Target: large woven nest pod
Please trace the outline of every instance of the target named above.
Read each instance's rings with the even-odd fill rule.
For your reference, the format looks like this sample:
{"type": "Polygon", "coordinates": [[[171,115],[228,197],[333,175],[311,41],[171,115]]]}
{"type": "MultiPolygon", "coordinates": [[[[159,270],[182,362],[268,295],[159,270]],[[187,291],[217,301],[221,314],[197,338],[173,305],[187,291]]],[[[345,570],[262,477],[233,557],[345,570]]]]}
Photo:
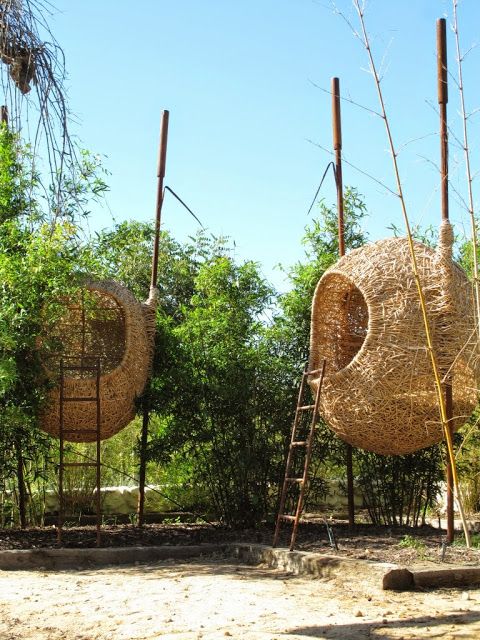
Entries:
{"type": "MultiPolygon", "coordinates": [[[[68,365],[90,365],[98,360],[100,364],[100,400],[101,412],[100,433],[101,439],[109,438],[130,423],[135,414],[135,399],[142,394],[148,375],[152,357],[155,317],[156,289],[153,290],[146,304],[139,303],[128,289],[112,281],[89,282],[77,300],[67,303],[65,314],[59,323],[56,332],[62,347],[59,357],[48,361],[48,370],[53,379],[58,374],[61,359],[65,365],[64,396],[72,398],[95,397],[97,381],[96,373],[89,370],[69,370],[68,365]]],[[[97,440],[95,432],[85,434],[85,430],[96,429],[96,402],[64,402],[64,428],[69,431],[65,436],[66,440],[85,442],[97,440]]],[[[53,436],[60,436],[60,389],[57,385],[50,393],[49,403],[41,419],[41,427],[53,436]]]]}
{"type": "MultiPolygon", "coordinates": [[[[326,358],[326,372],[320,400],[320,412],[330,427],[340,438],[354,446],[381,454],[406,454],[441,441],[443,434],[431,363],[429,355],[416,282],[414,277],[407,239],[392,238],[376,242],[353,251],[341,259],[323,275],[317,286],[313,301],[311,327],[311,369],[318,369],[326,358]]],[[[459,428],[470,415],[477,402],[478,356],[471,285],[462,269],[451,260],[452,231],[450,225],[442,224],[439,249],[435,251],[420,243],[414,243],[420,279],[425,295],[434,348],[443,380],[452,382],[454,412],[453,429],[459,428]]],[[[317,378],[309,381],[316,390],[317,378]]]]}

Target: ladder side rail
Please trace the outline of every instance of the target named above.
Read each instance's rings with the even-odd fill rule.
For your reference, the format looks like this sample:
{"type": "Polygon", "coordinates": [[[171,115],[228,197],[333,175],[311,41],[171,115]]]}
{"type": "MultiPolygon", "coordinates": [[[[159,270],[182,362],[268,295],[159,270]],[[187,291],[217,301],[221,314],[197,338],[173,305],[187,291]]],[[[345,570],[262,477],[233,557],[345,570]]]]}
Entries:
{"type": "Polygon", "coordinates": [[[325,372],[326,360],[324,359],[316,392],[315,399],[314,408],[307,443],[306,453],[303,476],[300,485],[300,489],[290,543],[289,551],[293,551],[295,545],[299,522],[303,510],[305,493],[308,480],[308,476],[312,452],[313,448],[315,431],[319,416],[319,408],[321,392],[325,372]]]}
{"type": "Polygon", "coordinates": [[[307,377],[307,370],[308,364],[307,364],[302,374],[300,386],[298,395],[297,399],[297,403],[293,425],[291,434],[290,445],[296,440],[296,432],[300,419],[301,414],[300,409],[302,405],[303,396],[305,387],[305,381],[307,377]]]}
{"type": "Polygon", "coordinates": [[[63,490],[64,472],[64,367],[63,358],[60,361],[60,376],[59,421],[59,461],[58,484],[58,495],[59,503],[57,529],[57,543],[60,547],[62,540],[62,533],[64,514],[64,494],[63,490]]]}
{"type": "Polygon", "coordinates": [[[309,365],[307,363],[302,375],[301,382],[297,399],[297,404],[291,434],[285,469],[285,473],[282,488],[273,542],[272,546],[275,547],[277,545],[280,533],[281,522],[284,511],[289,482],[288,481],[292,460],[292,446],[295,441],[297,429],[300,417],[299,407],[301,407],[305,384],[305,374],[309,365]]]}
{"type": "Polygon", "coordinates": [[[100,375],[101,369],[100,362],[100,358],[98,358],[96,364],[97,371],[96,372],[96,513],[97,517],[96,530],[96,546],[99,547],[101,540],[101,445],[101,408],[100,385],[100,375]]]}
{"type": "Polygon", "coordinates": [[[63,357],[60,361],[59,418],[59,504],[57,534],[57,544],[61,546],[62,540],[65,508],[64,481],[66,467],[96,467],[96,545],[100,547],[101,535],[101,398],[100,394],[101,372],[101,365],[100,358],[96,357],[93,365],[86,365],[85,361],[92,360],[90,356],[80,357],[81,364],[73,366],[65,365],[63,357]],[[95,433],[96,439],[96,462],[65,462],[65,434],[78,433],[95,433]],[[65,429],[65,403],[72,401],[96,402],[96,413],[95,424],[93,428],[77,430],[71,429],[65,429]],[[65,392],[65,370],[90,371],[95,371],[95,395],[90,397],[66,397],[65,392]]]}

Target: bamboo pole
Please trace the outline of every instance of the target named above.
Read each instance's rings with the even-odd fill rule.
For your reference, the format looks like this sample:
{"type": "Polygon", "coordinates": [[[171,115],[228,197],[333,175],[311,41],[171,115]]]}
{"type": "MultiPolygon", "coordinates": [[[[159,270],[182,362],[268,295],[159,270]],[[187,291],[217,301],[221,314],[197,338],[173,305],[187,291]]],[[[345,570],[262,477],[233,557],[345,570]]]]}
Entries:
{"type": "MultiPolygon", "coordinates": [[[[342,140],[341,119],[340,96],[340,83],[339,78],[335,77],[331,80],[333,145],[335,156],[335,177],[337,196],[338,237],[339,257],[345,256],[346,248],[345,250],[343,183],[342,168],[342,140]]],[[[355,521],[354,487],[353,466],[353,448],[349,443],[345,443],[347,481],[348,519],[350,527],[354,525],[355,521]]]]}
{"type": "Polygon", "coordinates": [[[468,191],[468,206],[471,226],[471,230],[473,257],[473,277],[476,315],[477,337],[480,341],[480,296],[479,273],[477,250],[478,245],[474,206],[472,183],[473,179],[470,163],[470,157],[467,124],[467,117],[465,105],[462,65],[462,58],[460,50],[457,9],[458,0],[453,0],[453,12],[454,20],[453,29],[455,36],[456,49],[458,73],[458,85],[460,97],[461,113],[463,125],[464,150],[468,191]]]}
{"type": "Polygon", "coordinates": [[[340,85],[339,78],[335,77],[331,79],[332,107],[333,146],[335,154],[335,176],[337,196],[338,230],[339,253],[340,257],[345,255],[344,218],[343,183],[342,170],[342,140],[341,119],[340,96],[340,85]]]}
{"type": "Polygon", "coordinates": [[[158,180],[157,185],[156,215],[155,224],[155,234],[152,260],[151,283],[152,288],[157,286],[158,269],[159,242],[161,218],[161,213],[163,202],[163,184],[165,175],[169,117],[169,111],[164,110],[162,115],[157,176],[158,180]]]}
{"type": "Polygon", "coordinates": [[[452,438],[449,428],[443,387],[436,355],[433,345],[432,333],[428,317],[425,296],[419,274],[417,260],[414,248],[414,243],[401,182],[396,152],[387,115],[379,78],[371,49],[369,40],[365,25],[363,9],[360,7],[359,0],[353,0],[356,9],[360,20],[364,45],[367,51],[372,74],[374,78],[378,97],[385,126],[393,163],[397,189],[397,194],[400,200],[409,247],[414,277],[418,293],[426,337],[426,347],[431,363],[442,427],[446,441],[448,454],[452,467],[453,483],[455,490],[457,503],[462,521],[467,548],[471,548],[470,535],[464,512],[455,461],[452,438]]]}
{"type": "MultiPolygon", "coordinates": [[[[152,290],[157,286],[158,274],[159,243],[160,235],[161,216],[164,194],[164,180],[166,168],[166,161],[169,119],[169,111],[164,110],[162,115],[158,161],[157,174],[157,190],[154,243],[152,260],[151,281],[150,285],[152,290]]],[[[144,523],[145,489],[146,477],[146,463],[150,409],[150,381],[147,381],[146,389],[143,400],[143,407],[142,426],[140,442],[139,483],[139,492],[137,510],[138,524],[141,528],[144,523]]]]}
{"type": "MultiPolygon", "coordinates": [[[[437,90],[440,119],[440,163],[441,185],[441,213],[442,221],[449,222],[449,178],[448,145],[447,110],[448,96],[448,77],[446,31],[446,19],[437,19],[437,90]]],[[[454,499],[452,462],[447,454],[446,473],[447,495],[447,542],[451,544],[454,540],[454,499]]],[[[447,382],[445,386],[445,404],[447,420],[447,426],[451,438],[453,435],[452,427],[453,411],[453,391],[451,383],[447,382]]]]}

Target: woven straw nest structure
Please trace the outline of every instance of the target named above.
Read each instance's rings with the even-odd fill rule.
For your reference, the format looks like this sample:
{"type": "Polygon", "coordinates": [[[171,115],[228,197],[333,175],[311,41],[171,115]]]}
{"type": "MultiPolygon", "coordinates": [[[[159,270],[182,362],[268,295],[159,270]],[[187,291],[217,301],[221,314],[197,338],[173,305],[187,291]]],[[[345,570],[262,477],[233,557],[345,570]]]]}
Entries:
{"type": "MultiPolygon", "coordinates": [[[[80,299],[66,306],[66,313],[58,327],[58,336],[62,344],[62,357],[65,363],[89,363],[98,358],[100,362],[100,396],[101,416],[100,431],[101,439],[109,438],[130,423],[135,414],[135,400],[143,391],[151,366],[155,328],[155,315],[157,290],[153,288],[147,303],[139,303],[127,288],[111,281],[87,283],[80,299]]],[[[95,433],[85,433],[85,429],[93,429],[96,424],[96,402],[65,402],[63,414],[65,429],[69,430],[66,440],[85,442],[97,440],[95,433]]],[[[90,371],[73,372],[66,370],[64,382],[64,395],[68,397],[92,397],[96,395],[96,375],[90,371]]],[[[60,390],[58,386],[51,391],[48,406],[42,417],[41,427],[51,435],[59,436],[60,426],[60,390]]],[[[58,372],[59,361],[48,364],[52,377],[58,372]]]]}
{"type": "MultiPolygon", "coordinates": [[[[407,239],[394,238],[376,242],[353,251],[341,259],[323,275],[317,286],[313,301],[311,327],[311,369],[318,369],[326,358],[326,372],[321,395],[321,414],[332,429],[341,439],[355,446],[381,454],[406,454],[441,441],[443,437],[437,397],[416,284],[407,239]]],[[[471,285],[462,269],[451,260],[453,234],[449,223],[441,226],[439,249],[435,251],[420,243],[414,243],[421,284],[425,295],[434,348],[443,379],[452,381],[454,413],[453,429],[460,427],[476,406],[479,365],[471,285]]],[[[317,378],[309,382],[316,390],[317,378]]]]}

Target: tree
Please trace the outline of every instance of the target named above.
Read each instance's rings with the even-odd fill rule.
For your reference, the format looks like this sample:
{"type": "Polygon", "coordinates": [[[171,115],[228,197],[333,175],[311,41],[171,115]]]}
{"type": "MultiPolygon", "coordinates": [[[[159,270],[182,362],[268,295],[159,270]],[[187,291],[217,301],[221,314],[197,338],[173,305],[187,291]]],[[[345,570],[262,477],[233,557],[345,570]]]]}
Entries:
{"type": "MultiPolygon", "coordinates": [[[[227,524],[251,525],[264,517],[267,507],[270,460],[274,460],[276,446],[272,418],[276,408],[267,398],[272,386],[268,376],[268,366],[262,346],[264,330],[263,315],[269,306],[273,292],[260,275],[257,267],[252,261],[237,265],[222,247],[211,244],[211,255],[199,267],[194,283],[194,295],[183,310],[184,318],[175,328],[170,325],[170,336],[173,342],[169,353],[175,357],[174,376],[169,380],[174,392],[164,408],[165,429],[153,439],[151,454],[161,459],[168,450],[174,456],[180,453],[191,462],[190,482],[202,485],[210,498],[215,514],[227,524]]],[[[154,379],[154,386],[160,382],[154,379]]]]}

